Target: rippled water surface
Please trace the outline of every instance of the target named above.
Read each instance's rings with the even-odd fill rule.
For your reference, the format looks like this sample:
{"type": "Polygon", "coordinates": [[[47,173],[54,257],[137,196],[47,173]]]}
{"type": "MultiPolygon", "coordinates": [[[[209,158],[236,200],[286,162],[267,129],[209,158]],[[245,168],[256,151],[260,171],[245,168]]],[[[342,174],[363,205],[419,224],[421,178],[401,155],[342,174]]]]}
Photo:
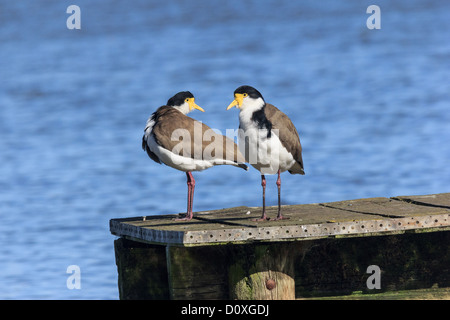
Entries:
{"type": "MultiPolygon", "coordinates": [[[[113,246],[114,237],[109,233],[109,219],[114,218],[182,212],[186,207],[186,174],[152,162],[141,149],[141,140],[146,120],[154,110],[179,90],[191,90],[206,113],[194,112],[192,116],[223,132],[238,126],[237,110],[224,111],[238,85],[249,84],[259,89],[267,101],[277,106],[290,116],[301,135],[306,176],[283,174],[283,204],[326,202],[359,198],[449,192],[450,170],[450,74],[449,3],[444,1],[378,1],[382,16],[380,31],[366,29],[368,1],[224,1],[214,0],[172,1],[27,1],[0,1],[0,299],[118,299],[117,276],[113,246]],[[76,3],[81,9],[81,30],[66,29],[67,7],[76,3]],[[66,285],[68,265],[79,265],[81,272],[81,289],[69,290],[66,285]]],[[[256,170],[243,171],[233,167],[217,167],[193,175],[197,178],[194,211],[244,205],[261,206],[260,176],[256,170]]],[[[277,204],[275,178],[271,175],[268,179],[267,200],[269,205],[277,204]]]]}

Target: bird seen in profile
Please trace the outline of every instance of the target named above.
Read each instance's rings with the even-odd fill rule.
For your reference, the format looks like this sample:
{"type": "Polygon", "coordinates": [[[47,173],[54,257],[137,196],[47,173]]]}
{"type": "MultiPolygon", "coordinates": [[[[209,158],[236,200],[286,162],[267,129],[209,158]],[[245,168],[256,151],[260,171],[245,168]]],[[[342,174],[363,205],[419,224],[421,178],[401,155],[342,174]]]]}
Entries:
{"type": "Polygon", "coordinates": [[[186,173],[188,189],[187,210],[185,217],[176,219],[177,220],[190,221],[193,217],[193,199],[195,184],[195,180],[192,174],[193,171],[200,171],[216,165],[231,165],[248,170],[245,160],[234,141],[217,133],[205,124],[186,115],[195,109],[205,112],[196,104],[193,94],[188,91],[184,91],[176,94],[168,100],[167,104],[158,108],[147,121],[142,140],[142,147],[151,159],[158,163],[166,165],[186,173]]]}

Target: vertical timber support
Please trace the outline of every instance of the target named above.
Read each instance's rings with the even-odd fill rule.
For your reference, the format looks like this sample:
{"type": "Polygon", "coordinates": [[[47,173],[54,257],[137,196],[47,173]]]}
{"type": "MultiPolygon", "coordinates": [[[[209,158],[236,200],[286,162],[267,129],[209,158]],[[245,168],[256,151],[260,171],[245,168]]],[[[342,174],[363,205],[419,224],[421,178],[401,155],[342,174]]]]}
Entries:
{"type": "Polygon", "coordinates": [[[151,299],[156,299],[160,300],[169,298],[169,290],[167,281],[168,277],[166,263],[165,251],[163,246],[152,245],[120,238],[114,241],[115,255],[118,274],[119,299],[124,300],[151,299]]]}
{"type": "Polygon", "coordinates": [[[300,248],[299,243],[289,242],[281,242],[283,243],[265,244],[254,244],[234,246],[232,249],[232,257],[229,268],[230,298],[241,300],[295,300],[294,262],[300,248]]]}
{"type": "Polygon", "coordinates": [[[226,255],[223,246],[180,247],[174,246],[165,246],[166,253],[170,299],[174,300],[213,299],[228,299],[228,288],[226,264],[226,255]]]}

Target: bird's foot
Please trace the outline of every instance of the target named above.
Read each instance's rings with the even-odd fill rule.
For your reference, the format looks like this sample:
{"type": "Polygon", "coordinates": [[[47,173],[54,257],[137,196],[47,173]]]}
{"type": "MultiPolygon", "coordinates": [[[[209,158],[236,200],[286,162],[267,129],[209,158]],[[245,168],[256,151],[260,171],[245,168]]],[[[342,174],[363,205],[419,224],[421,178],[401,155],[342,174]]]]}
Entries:
{"type": "Polygon", "coordinates": [[[281,215],[280,213],[278,216],[277,214],[277,217],[273,219],[274,221],[281,220],[286,220],[290,219],[290,217],[286,217],[281,215]]]}
{"type": "Polygon", "coordinates": [[[260,217],[262,218],[254,219],[252,221],[256,222],[267,221],[271,219],[267,217],[265,213],[260,217]]]}
{"type": "Polygon", "coordinates": [[[172,220],[174,221],[190,221],[193,217],[193,215],[190,215],[186,214],[185,216],[181,218],[176,218],[172,220]]]}

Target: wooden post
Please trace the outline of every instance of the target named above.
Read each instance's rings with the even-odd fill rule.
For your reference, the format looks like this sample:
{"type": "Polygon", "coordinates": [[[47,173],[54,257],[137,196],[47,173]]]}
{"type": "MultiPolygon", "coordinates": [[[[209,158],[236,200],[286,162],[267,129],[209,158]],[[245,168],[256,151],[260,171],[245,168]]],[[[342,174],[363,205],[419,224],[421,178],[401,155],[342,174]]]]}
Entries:
{"type": "Polygon", "coordinates": [[[121,300],[152,299],[169,299],[168,276],[166,266],[165,250],[163,246],[157,246],[119,238],[114,242],[117,270],[118,268],[118,278],[119,296],[121,300]]]}
{"type": "Polygon", "coordinates": [[[230,295],[230,299],[247,300],[295,300],[294,261],[299,247],[299,243],[276,243],[274,244],[261,244],[239,245],[232,248],[232,261],[229,269],[230,295]]]}

